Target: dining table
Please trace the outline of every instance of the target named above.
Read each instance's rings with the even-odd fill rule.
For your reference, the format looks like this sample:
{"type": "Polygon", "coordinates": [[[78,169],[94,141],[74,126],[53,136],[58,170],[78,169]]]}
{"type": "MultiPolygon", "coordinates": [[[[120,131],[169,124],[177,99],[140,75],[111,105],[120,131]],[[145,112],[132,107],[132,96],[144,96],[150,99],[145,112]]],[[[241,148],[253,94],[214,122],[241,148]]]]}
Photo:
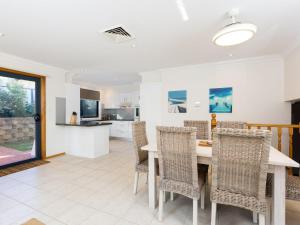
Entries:
{"type": "MultiPolygon", "coordinates": [[[[272,207],[272,225],[285,225],[285,212],[286,174],[286,167],[292,167],[299,168],[299,163],[290,158],[275,148],[271,146],[270,149],[268,164],[268,173],[273,174],[272,201],[272,205],[276,207],[272,207]]],[[[149,206],[150,209],[155,209],[157,204],[157,182],[156,184],[157,165],[156,165],[158,156],[157,147],[156,143],[151,143],[142,147],[140,149],[148,152],[148,184],[149,206]]],[[[212,161],[212,147],[199,145],[204,140],[196,140],[196,146],[197,160],[198,164],[211,165],[212,161]]]]}

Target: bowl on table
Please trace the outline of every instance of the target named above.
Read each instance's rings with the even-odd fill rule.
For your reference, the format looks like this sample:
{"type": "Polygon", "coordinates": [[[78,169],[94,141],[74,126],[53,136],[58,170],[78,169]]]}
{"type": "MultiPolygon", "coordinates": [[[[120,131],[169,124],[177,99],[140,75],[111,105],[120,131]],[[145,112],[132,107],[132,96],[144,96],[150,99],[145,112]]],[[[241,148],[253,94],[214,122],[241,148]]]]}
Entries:
{"type": "Polygon", "coordinates": [[[211,147],[212,145],[212,140],[200,140],[198,144],[200,146],[207,147],[211,147]]]}

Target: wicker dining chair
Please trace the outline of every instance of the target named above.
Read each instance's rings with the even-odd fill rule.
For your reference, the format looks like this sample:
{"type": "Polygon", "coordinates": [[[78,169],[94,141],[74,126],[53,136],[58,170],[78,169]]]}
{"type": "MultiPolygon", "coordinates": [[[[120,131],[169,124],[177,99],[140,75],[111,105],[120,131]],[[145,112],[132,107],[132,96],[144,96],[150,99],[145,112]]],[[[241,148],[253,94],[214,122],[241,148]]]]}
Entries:
{"type": "Polygon", "coordinates": [[[142,152],[141,147],[146,145],[148,144],[148,140],[146,134],[146,124],[143,120],[139,122],[134,122],[133,121],[132,126],[133,146],[135,154],[136,161],[135,168],[135,173],[134,190],[134,194],[138,193],[137,192],[139,176],[139,173],[147,173],[148,175],[148,155],[147,151],[143,151],[142,152]]]}
{"type": "Polygon", "coordinates": [[[295,176],[289,175],[287,176],[286,185],[286,198],[290,200],[293,200],[300,201],[300,178],[299,176],[295,176]]]}
{"type": "Polygon", "coordinates": [[[185,120],[184,123],[184,127],[196,127],[197,131],[196,134],[196,138],[199,139],[204,140],[208,140],[209,138],[209,125],[208,121],[194,120],[185,120]]]}
{"type": "Polygon", "coordinates": [[[196,143],[196,128],[184,127],[167,127],[157,126],[157,145],[160,176],[159,207],[159,221],[162,221],[163,213],[163,202],[165,192],[175,193],[180,194],[193,199],[193,225],[197,225],[198,217],[197,213],[198,211],[198,200],[201,194],[201,204],[204,199],[205,191],[205,174],[201,172],[198,172],[197,166],[196,143]]]}
{"type": "MultiPolygon", "coordinates": [[[[300,178],[299,176],[287,175],[286,180],[286,199],[298,201],[300,201],[300,178]]],[[[267,183],[267,196],[272,197],[273,176],[272,174],[268,174],[267,183]]]]}
{"type": "Polygon", "coordinates": [[[246,122],[238,121],[217,121],[217,128],[225,128],[240,129],[247,129],[247,124],[246,122]]]}
{"type": "Polygon", "coordinates": [[[226,128],[216,128],[213,133],[212,162],[212,180],[211,193],[212,209],[211,224],[216,225],[216,214],[217,204],[231,205],[253,211],[253,215],[259,214],[259,225],[265,224],[268,205],[265,193],[266,193],[266,186],[268,162],[272,133],[267,130],[228,129],[226,128]]]}
{"type": "MultiPolygon", "coordinates": [[[[208,121],[198,120],[185,120],[184,123],[184,127],[194,127],[197,129],[196,136],[197,139],[206,140],[210,139],[209,138],[209,123],[208,121]]],[[[208,180],[208,173],[209,167],[208,165],[198,164],[198,170],[201,170],[206,173],[206,180],[208,180]]]]}

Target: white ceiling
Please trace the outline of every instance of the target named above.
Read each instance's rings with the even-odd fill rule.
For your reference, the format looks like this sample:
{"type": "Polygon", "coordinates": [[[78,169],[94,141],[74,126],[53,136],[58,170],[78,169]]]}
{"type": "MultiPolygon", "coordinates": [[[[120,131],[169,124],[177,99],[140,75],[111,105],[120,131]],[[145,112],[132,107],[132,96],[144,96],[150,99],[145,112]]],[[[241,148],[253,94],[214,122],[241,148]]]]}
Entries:
{"type": "Polygon", "coordinates": [[[70,70],[78,73],[76,79],[99,83],[116,84],[130,82],[136,80],[138,72],[170,67],[240,58],[282,53],[296,42],[300,36],[300,27],[298,23],[300,19],[300,0],[294,0],[183,0],[189,20],[183,20],[176,4],[176,0],[28,0],[24,1],[16,0],[0,0],[0,33],[4,33],[5,37],[0,37],[0,51],[70,70]],[[254,39],[244,44],[234,47],[224,48],[215,46],[211,43],[211,39],[215,32],[224,25],[225,13],[233,7],[239,7],[241,13],[240,20],[247,22],[252,22],[258,26],[258,32],[254,39]],[[127,43],[117,44],[110,41],[98,32],[115,25],[122,25],[130,32],[136,36],[135,40],[127,43]],[[228,54],[234,54],[230,58],[228,54]]]}
{"type": "Polygon", "coordinates": [[[117,73],[105,72],[98,70],[101,72],[90,72],[92,71],[84,72],[80,72],[74,75],[73,80],[76,83],[80,84],[85,85],[88,87],[92,87],[94,88],[99,87],[103,88],[104,87],[122,85],[135,84],[140,82],[141,81],[141,77],[136,73],[135,72],[131,73],[117,73]]]}

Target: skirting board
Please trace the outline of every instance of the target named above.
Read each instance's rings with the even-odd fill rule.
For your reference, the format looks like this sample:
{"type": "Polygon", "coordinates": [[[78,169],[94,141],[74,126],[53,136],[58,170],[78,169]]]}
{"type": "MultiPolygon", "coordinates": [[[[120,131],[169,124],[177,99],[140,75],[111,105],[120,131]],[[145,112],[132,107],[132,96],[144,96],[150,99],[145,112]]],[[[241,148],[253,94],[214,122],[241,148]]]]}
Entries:
{"type": "Polygon", "coordinates": [[[111,137],[110,135],[109,139],[112,140],[118,140],[131,141],[132,143],[132,138],[128,138],[118,137],[111,137]]]}
{"type": "Polygon", "coordinates": [[[46,159],[54,158],[57,157],[65,155],[65,152],[61,152],[63,153],[54,154],[56,155],[47,156],[46,159]]]}

